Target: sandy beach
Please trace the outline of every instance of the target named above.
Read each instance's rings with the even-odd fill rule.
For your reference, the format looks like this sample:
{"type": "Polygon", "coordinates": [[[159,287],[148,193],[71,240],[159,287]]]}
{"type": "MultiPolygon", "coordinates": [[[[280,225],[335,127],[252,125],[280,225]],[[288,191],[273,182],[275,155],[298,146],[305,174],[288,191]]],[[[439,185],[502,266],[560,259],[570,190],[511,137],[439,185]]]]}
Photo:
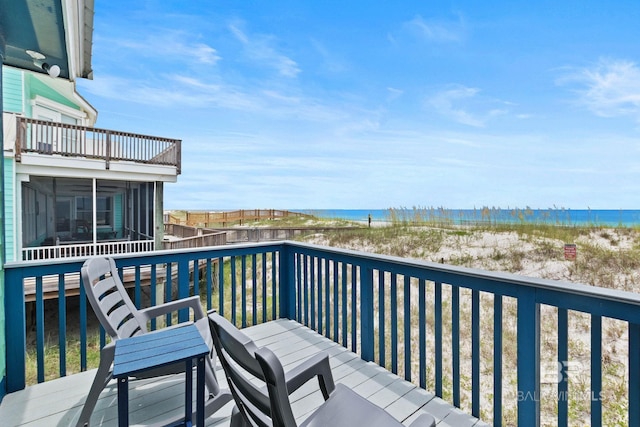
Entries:
{"type": "MultiPolygon", "coordinates": [[[[359,237],[349,240],[338,240],[322,234],[317,234],[304,238],[307,242],[322,245],[342,247],[348,249],[392,255],[398,255],[392,248],[405,245],[407,252],[404,256],[419,259],[493,271],[505,271],[525,276],[580,283],[596,286],[602,286],[603,282],[577,267],[582,262],[589,262],[588,257],[595,251],[607,252],[620,255],[633,253],[640,239],[640,233],[632,229],[603,228],[595,229],[571,242],[543,237],[537,237],[512,231],[502,231],[463,229],[465,232],[456,232],[449,229],[441,230],[441,238],[436,247],[430,243],[421,244],[412,234],[403,235],[399,234],[395,240],[379,241],[374,242],[359,237]],[[577,244],[577,261],[564,259],[564,247],[566,243],[577,244]]],[[[616,265],[611,264],[611,271],[602,271],[602,276],[609,276],[605,287],[636,292],[640,292],[640,271],[625,269],[616,270],[616,265]]],[[[372,228],[387,227],[388,223],[374,222],[372,228]]],[[[431,232],[435,229],[423,227],[431,232]]]]}

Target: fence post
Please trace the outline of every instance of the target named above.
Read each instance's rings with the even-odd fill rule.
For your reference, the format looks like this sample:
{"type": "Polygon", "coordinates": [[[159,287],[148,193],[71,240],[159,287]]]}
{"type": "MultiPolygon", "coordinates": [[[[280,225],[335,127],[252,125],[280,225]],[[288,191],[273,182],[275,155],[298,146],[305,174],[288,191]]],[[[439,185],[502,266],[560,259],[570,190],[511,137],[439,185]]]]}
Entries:
{"type": "Polygon", "coordinates": [[[532,288],[523,288],[517,302],[517,376],[518,388],[517,392],[518,410],[518,425],[525,426],[540,426],[540,307],[536,300],[536,290],[532,288]]]}
{"type": "Polygon", "coordinates": [[[373,277],[373,269],[370,267],[361,267],[360,299],[361,321],[361,356],[364,361],[374,361],[374,310],[373,277]]]}
{"type": "Polygon", "coordinates": [[[26,334],[25,305],[25,301],[23,285],[23,268],[18,271],[10,269],[5,269],[5,298],[4,303],[5,319],[11,319],[11,327],[6,329],[6,388],[8,393],[14,392],[25,388],[26,381],[25,374],[26,334]]]}
{"type": "Polygon", "coordinates": [[[288,244],[282,244],[279,251],[279,258],[278,262],[279,272],[279,281],[278,285],[279,299],[279,318],[296,319],[296,290],[294,280],[295,276],[294,265],[295,267],[294,252],[288,244]]]}

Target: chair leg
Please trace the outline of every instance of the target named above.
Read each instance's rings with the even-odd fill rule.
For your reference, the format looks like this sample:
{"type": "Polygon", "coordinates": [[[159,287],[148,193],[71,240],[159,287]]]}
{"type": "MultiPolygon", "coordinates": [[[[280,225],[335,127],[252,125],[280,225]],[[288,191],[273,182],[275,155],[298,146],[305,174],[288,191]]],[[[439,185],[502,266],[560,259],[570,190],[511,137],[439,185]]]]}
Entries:
{"type": "Polygon", "coordinates": [[[205,385],[208,392],[207,399],[205,403],[205,418],[209,417],[233,399],[233,397],[228,389],[221,389],[217,380],[215,372],[215,355],[206,359],[205,380],[205,385]]]}
{"type": "Polygon", "coordinates": [[[230,423],[230,427],[249,427],[249,426],[244,419],[237,406],[234,406],[233,410],[232,411],[230,423]]]}
{"type": "Polygon", "coordinates": [[[115,350],[114,344],[110,343],[101,350],[100,357],[100,363],[92,384],[90,391],[86,399],[76,426],[79,427],[84,427],[89,426],[91,416],[101,392],[112,378],[111,366],[113,362],[115,350]]]}
{"type": "Polygon", "coordinates": [[[220,392],[220,387],[216,377],[215,370],[215,356],[206,358],[205,375],[205,383],[207,391],[210,396],[217,396],[220,392]]]}

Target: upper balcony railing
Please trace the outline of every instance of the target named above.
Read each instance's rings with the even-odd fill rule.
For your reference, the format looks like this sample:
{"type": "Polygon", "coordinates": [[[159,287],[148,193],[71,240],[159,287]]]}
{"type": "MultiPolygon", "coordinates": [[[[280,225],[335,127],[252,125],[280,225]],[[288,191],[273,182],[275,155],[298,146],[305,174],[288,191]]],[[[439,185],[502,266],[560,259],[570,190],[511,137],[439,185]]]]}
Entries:
{"type": "MultiPolygon", "coordinates": [[[[471,269],[292,242],[277,242],[115,256],[119,269],[136,278],[134,301],[140,307],[199,293],[206,301],[206,309],[214,308],[238,326],[248,326],[280,317],[297,320],[331,339],[428,390],[477,417],[496,425],[536,426],[542,423],[562,426],[590,419],[590,425],[640,425],[640,294],[471,269]]],[[[86,300],[81,290],[78,309],[66,309],[71,303],[62,298],[47,319],[57,318],[57,324],[45,323],[45,307],[42,295],[43,278],[56,279],[60,290],[80,269],[83,260],[58,260],[54,263],[21,262],[8,264],[5,269],[5,299],[7,342],[6,386],[9,393],[25,387],[27,368],[33,363],[37,382],[86,369],[89,338],[86,300]],[[34,331],[26,326],[24,285],[35,282],[34,331]],[[77,349],[67,335],[67,324],[79,324],[79,367],[66,355],[77,349]],[[59,344],[44,341],[57,333],[59,344]]],[[[177,320],[187,320],[188,313],[182,313],[177,320]]],[[[99,343],[106,343],[103,332],[99,343]]]]}
{"type": "Polygon", "coordinates": [[[20,161],[23,153],[31,153],[100,159],[105,160],[107,170],[111,161],[130,161],[147,164],[175,166],[179,175],[181,171],[181,140],[129,133],[54,122],[21,117],[17,117],[17,130],[15,150],[16,161],[20,161]]]}

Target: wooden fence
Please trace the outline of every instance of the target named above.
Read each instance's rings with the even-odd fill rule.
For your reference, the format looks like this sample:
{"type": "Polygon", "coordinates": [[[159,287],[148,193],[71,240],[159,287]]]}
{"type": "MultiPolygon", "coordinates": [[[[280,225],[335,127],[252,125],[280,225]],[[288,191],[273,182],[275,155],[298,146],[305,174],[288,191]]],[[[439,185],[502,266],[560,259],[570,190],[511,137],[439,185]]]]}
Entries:
{"type": "Polygon", "coordinates": [[[165,238],[163,242],[163,249],[182,249],[226,245],[227,243],[227,234],[223,231],[219,231],[203,228],[198,228],[174,224],[169,224],[165,223],[165,235],[174,237],[176,239],[169,239],[165,238]]]}
{"type": "Polygon", "coordinates": [[[313,217],[310,215],[285,210],[269,209],[254,209],[250,210],[241,210],[218,212],[196,211],[187,211],[185,219],[173,214],[165,214],[164,223],[173,223],[197,227],[211,227],[220,226],[224,227],[228,225],[237,224],[242,225],[246,223],[261,220],[270,220],[288,217],[313,217]]]}

